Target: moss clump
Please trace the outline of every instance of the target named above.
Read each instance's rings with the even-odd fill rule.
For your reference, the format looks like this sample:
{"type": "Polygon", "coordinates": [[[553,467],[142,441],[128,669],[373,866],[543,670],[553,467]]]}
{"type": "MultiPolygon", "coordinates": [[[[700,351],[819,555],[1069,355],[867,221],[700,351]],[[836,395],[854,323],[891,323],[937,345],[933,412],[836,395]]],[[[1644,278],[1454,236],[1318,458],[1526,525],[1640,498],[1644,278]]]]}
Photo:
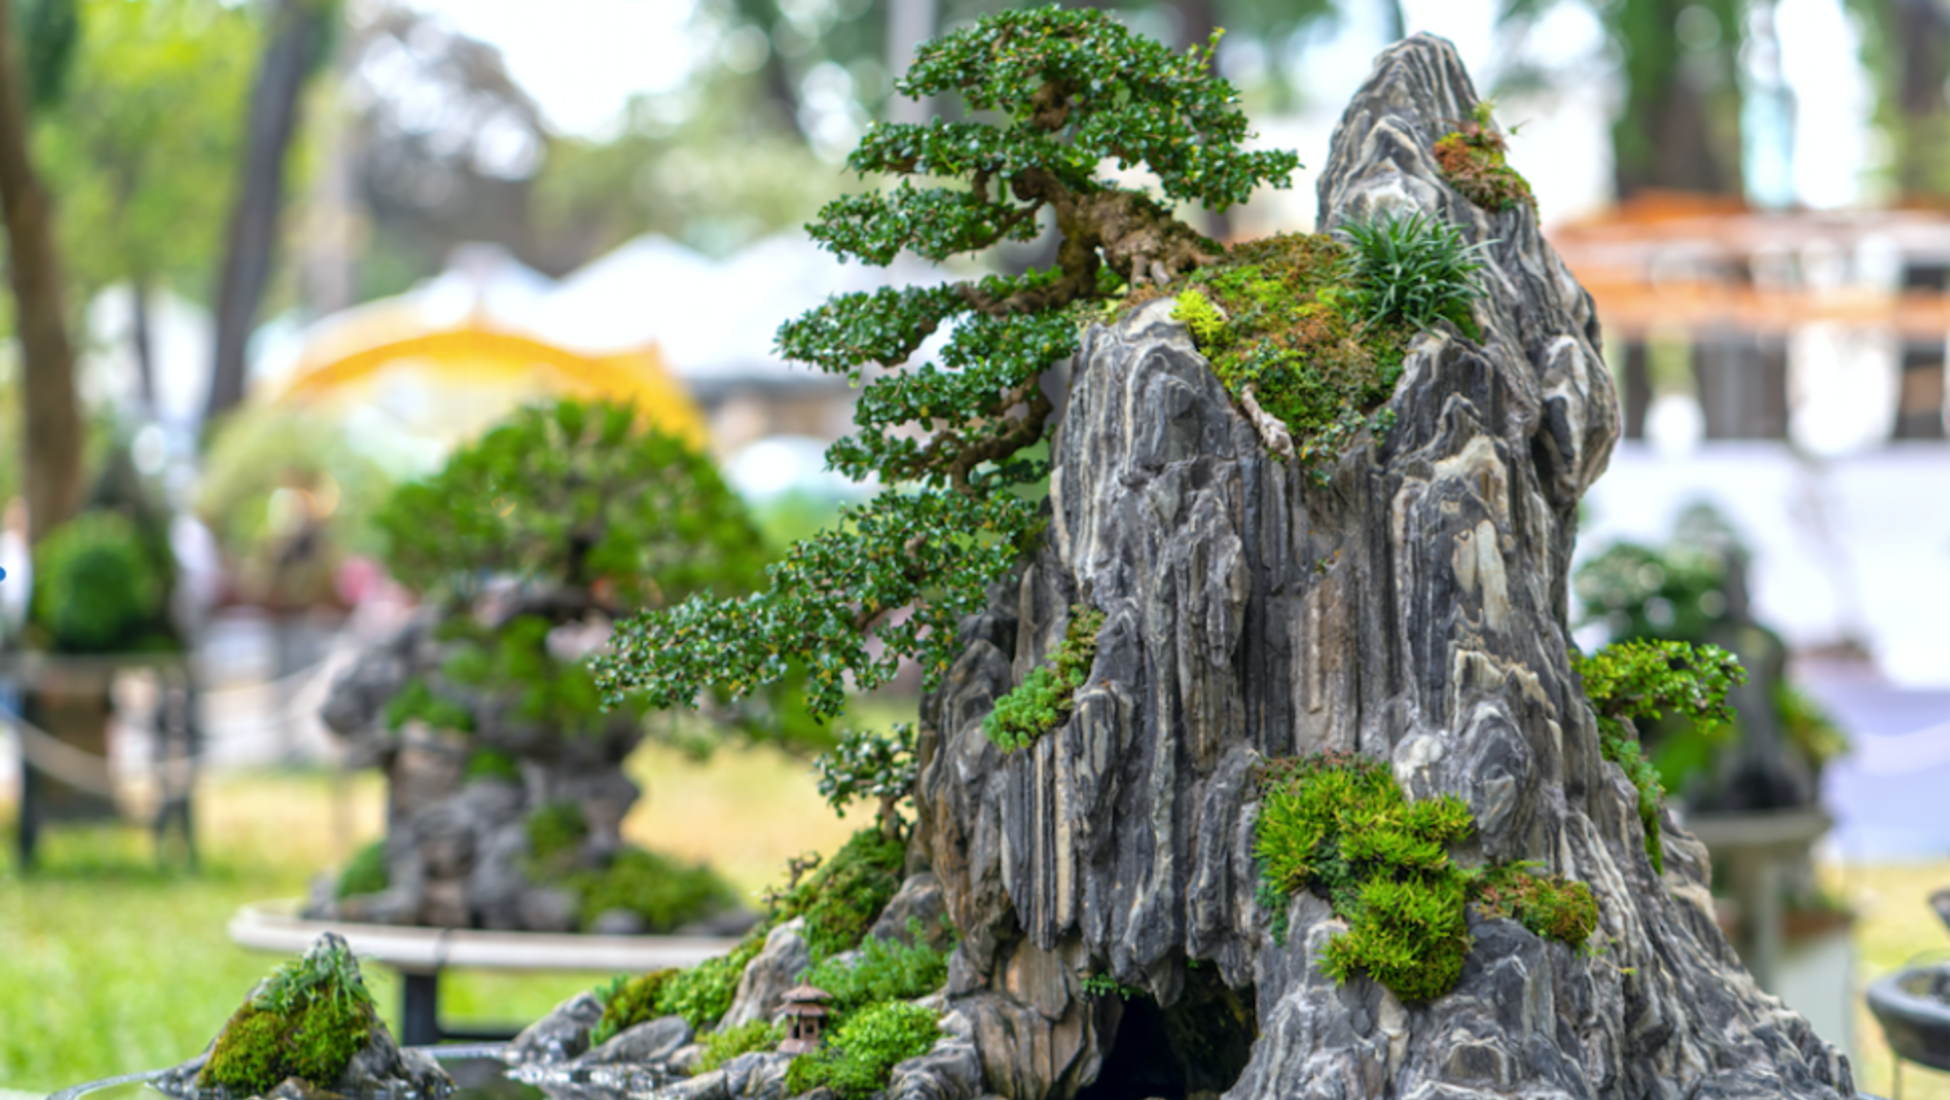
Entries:
{"type": "Polygon", "coordinates": [[[1327,900],[1350,929],[1328,943],[1322,969],[1341,982],[1360,970],[1407,1000],[1430,1001],[1454,989],[1470,946],[1465,908],[1480,898],[1493,914],[1513,916],[1535,933],[1580,944],[1596,924],[1596,903],[1586,885],[1524,874],[1522,864],[1464,870],[1451,860],[1446,848],[1474,831],[1467,805],[1449,794],[1410,803],[1384,763],[1352,755],[1330,753],[1273,762],[1264,768],[1254,850],[1261,869],[1260,903],[1274,909],[1274,938],[1284,942],[1286,909],[1293,893],[1304,888],[1327,900]]]}
{"type": "Polygon", "coordinates": [[[604,912],[620,908],[639,914],[652,932],[667,932],[731,906],[736,900],[731,887],[704,865],[686,866],[666,857],[640,849],[627,848],[617,853],[604,870],[572,872],[561,881],[581,896],[579,914],[585,928],[604,912]]]}
{"type": "Polygon", "coordinates": [[[788,1070],[784,1087],[787,1095],[799,1095],[823,1084],[845,1100],[866,1100],[887,1086],[894,1065],[929,1052],[939,1036],[939,1014],[935,1010],[897,1001],[868,1005],[838,1027],[825,1050],[795,1058],[788,1070]]]}
{"type": "Polygon", "coordinates": [[[681,972],[673,967],[655,971],[632,978],[618,975],[609,985],[593,991],[604,1006],[603,1014],[591,1032],[590,1041],[592,1046],[599,1045],[627,1028],[659,1017],[657,1002],[662,987],[681,972]]]}
{"type": "Polygon", "coordinates": [[[390,880],[386,859],[386,842],[382,839],[373,841],[356,852],[341,872],[334,889],[334,897],[342,899],[354,895],[379,893],[389,888],[390,880]]]}
{"type": "Polygon", "coordinates": [[[290,1076],[299,1078],[318,1088],[334,1088],[354,1055],[368,1043],[373,1030],[382,1026],[350,952],[336,937],[312,949],[305,957],[282,965],[226,1025],[198,1078],[199,1087],[222,1088],[234,1096],[264,1095],[290,1076]]]}
{"type": "Polygon", "coordinates": [[[1745,671],[1731,654],[1715,645],[1694,646],[1683,642],[1634,639],[1610,644],[1589,658],[1573,652],[1570,657],[1595,712],[1601,756],[1618,765],[1637,791],[1638,810],[1643,827],[1645,848],[1656,871],[1664,872],[1659,811],[1665,791],[1657,770],[1645,755],[1633,719],[1656,720],[1667,713],[1681,715],[1701,724],[1729,725],[1735,716],[1725,697],[1731,688],[1746,681],[1745,671]]]}
{"type": "Polygon", "coordinates": [[[1217,376],[1237,400],[1250,392],[1256,403],[1287,427],[1302,460],[1334,453],[1367,423],[1365,416],[1392,393],[1412,329],[1400,324],[1361,325],[1348,246],[1327,235],[1280,234],[1232,247],[1221,262],[1189,274],[1178,296],[1174,316],[1189,326],[1196,346],[1212,363],[1217,376]]]}
{"type": "Polygon", "coordinates": [[[1491,119],[1492,103],[1481,101],[1474,110],[1472,119],[1436,142],[1433,152],[1446,180],[1475,205],[1493,212],[1502,212],[1521,206],[1536,208],[1536,199],[1527,181],[1507,163],[1507,142],[1491,119]]]}
{"type": "Polygon", "coordinates": [[[806,917],[805,937],[814,963],[859,945],[887,903],[899,889],[906,845],[875,828],[857,831],[836,854],[779,899],[778,921],[806,917]]]}
{"type": "Polygon", "coordinates": [[[554,801],[538,806],[529,816],[526,829],[529,846],[530,871],[538,878],[552,877],[550,871],[559,873],[576,862],[582,845],[590,833],[587,820],[579,804],[569,801],[554,801]]]}
{"type": "Polygon", "coordinates": [[[691,1075],[695,1076],[715,1070],[738,1056],[756,1051],[770,1050],[785,1038],[784,1028],[761,1020],[754,1020],[743,1025],[709,1034],[702,1039],[703,1052],[691,1069],[691,1075]]]}
{"type": "Polygon", "coordinates": [[[1487,916],[1514,919],[1538,937],[1554,939],[1574,947],[1583,944],[1597,927],[1598,915],[1596,900],[1587,884],[1568,880],[1556,875],[1537,875],[1518,865],[1505,865],[1491,869],[1482,875],[1473,892],[1479,912],[1487,916]]]}
{"type": "Polygon", "coordinates": [[[1005,751],[1025,748],[1065,719],[1073,706],[1074,694],[1085,682],[1096,653],[1096,639],[1105,619],[1102,612],[1079,606],[1073,607],[1063,641],[1057,647],[1048,664],[1037,667],[1017,687],[996,701],[995,706],[984,722],[984,731],[992,742],[1005,751]]]}
{"type": "Polygon", "coordinates": [[[853,1012],[870,1004],[888,1001],[905,1001],[925,996],[940,988],[946,982],[948,955],[919,942],[919,923],[914,921],[917,942],[911,946],[896,940],[869,937],[862,942],[859,957],[849,966],[829,958],[808,972],[803,981],[831,993],[835,1017],[843,1023],[853,1012]]]}
{"type": "Polygon", "coordinates": [[[463,770],[462,781],[466,783],[487,780],[518,784],[522,781],[522,774],[516,759],[496,749],[478,749],[469,755],[463,770]]]}
{"type": "Polygon", "coordinates": [[[387,703],[384,714],[386,727],[390,730],[398,730],[411,721],[420,721],[434,729],[472,733],[475,729],[473,713],[466,706],[435,692],[425,679],[415,676],[387,703]]]}

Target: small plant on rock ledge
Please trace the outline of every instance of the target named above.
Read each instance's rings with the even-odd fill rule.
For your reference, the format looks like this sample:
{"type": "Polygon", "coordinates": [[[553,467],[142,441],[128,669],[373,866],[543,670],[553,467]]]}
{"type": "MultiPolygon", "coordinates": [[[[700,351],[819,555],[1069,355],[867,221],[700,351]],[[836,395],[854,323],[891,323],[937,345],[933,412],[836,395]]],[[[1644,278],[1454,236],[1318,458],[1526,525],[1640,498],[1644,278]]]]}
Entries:
{"type": "Polygon", "coordinates": [[[1492,212],[1502,212],[1526,205],[1535,210],[1536,199],[1527,181],[1507,164],[1507,141],[1492,120],[1493,102],[1483,101],[1477,104],[1470,119],[1436,142],[1433,152],[1446,180],[1474,204],[1492,212]]]}
{"type": "Polygon", "coordinates": [[[1735,716],[1725,697],[1730,689],[1746,681],[1746,673],[1732,654],[1710,643],[1696,647],[1684,642],[1634,639],[1610,644],[1588,658],[1574,652],[1571,659],[1596,714],[1600,749],[1604,759],[1619,765],[1636,790],[1645,846],[1655,870],[1664,872],[1659,813],[1665,791],[1657,771],[1640,746],[1634,720],[1655,720],[1668,713],[1684,716],[1698,723],[1728,724],[1735,716]]]}
{"type": "Polygon", "coordinates": [[[688,706],[711,690],[738,696],[782,679],[795,655],[808,661],[807,704],[821,718],[841,713],[847,689],[870,690],[893,677],[904,659],[917,660],[932,688],[949,667],[959,619],[975,611],[1040,530],[1039,505],[1019,490],[1044,478],[1048,463],[1037,456],[1054,405],[1043,389],[1043,372],[1077,350],[1079,325],[1132,284],[1168,281],[1215,259],[1221,249],[1172,215],[1170,203],[1191,203],[1223,212],[1262,185],[1287,186],[1298,159],[1288,152],[1246,150],[1247,125],[1232,87],[1209,71],[1210,47],[1177,52],[1125,29],[1103,11],[1044,8],[1004,11],[923,45],[895,90],[911,99],[959,94],[968,112],[961,120],[875,124],[848,160],[853,170],[897,179],[894,186],[836,200],[809,229],[814,238],[839,255],[885,266],[904,250],[933,261],[1032,238],[1050,220],[1061,238],[1052,267],[974,281],[839,295],[779,330],[783,356],[858,383],[870,367],[898,368],[864,384],[855,414],[856,433],[828,450],[830,466],[857,481],[876,477],[887,488],[869,504],[847,510],[839,524],[798,544],[770,571],[768,588],[747,600],[700,598],[639,618],[618,633],[614,652],[598,666],[611,699],[640,689],[654,707],[688,706]],[[1153,173],[1156,196],[1099,178],[1110,164],[1153,173]],[[949,331],[937,363],[908,363],[931,334],[949,331]]]}
{"type": "Polygon", "coordinates": [[[1073,608],[1063,641],[1058,645],[1049,662],[1031,671],[1020,685],[996,701],[993,711],[984,719],[984,731],[991,741],[1006,752],[1025,748],[1066,719],[1074,706],[1074,693],[1084,685],[1096,654],[1097,635],[1102,628],[1105,616],[1099,611],[1079,606],[1073,608]]]}

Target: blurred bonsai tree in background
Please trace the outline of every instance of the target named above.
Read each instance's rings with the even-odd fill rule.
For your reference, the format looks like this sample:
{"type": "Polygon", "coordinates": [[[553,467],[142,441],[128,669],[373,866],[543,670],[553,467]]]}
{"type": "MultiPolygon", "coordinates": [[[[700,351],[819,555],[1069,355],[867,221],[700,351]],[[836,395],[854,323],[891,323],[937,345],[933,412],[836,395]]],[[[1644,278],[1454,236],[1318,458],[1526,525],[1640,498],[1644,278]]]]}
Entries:
{"type": "MultiPolygon", "coordinates": [[[[762,576],[764,544],[740,502],[708,460],[688,445],[645,424],[631,406],[565,401],[521,410],[451,457],[435,475],[398,487],[374,516],[389,571],[426,601],[420,621],[367,656],[336,686],[323,712],[328,725],[351,741],[356,759],[385,765],[394,791],[387,840],[315,893],[313,912],[391,922],[545,930],[666,931],[731,911],[734,896],[715,876],[622,843],[621,822],[639,793],[621,767],[648,731],[643,701],[630,699],[608,712],[582,659],[603,645],[618,618],[701,594],[723,599],[749,590],[762,576]]],[[[822,735],[789,705],[757,699],[715,715],[759,737],[802,738],[822,735]]]]}
{"type": "Polygon", "coordinates": [[[1730,723],[1672,717],[1640,725],[1640,739],[1665,788],[1697,810],[1766,810],[1813,804],[1821,766],[1847,748],[1844,736],[1813,699],[1786,679],[1787,646],[1776,632],[1753,619],[1746,586],[1747,552],[1723,517],[1706,505],[1695,505],[1681,517],[1669,542],[1661,548],[1625,542],[1613,543],[1579,567],[1573,582],[1587,623],[1603,623],[1611,641],[1666,640],[1718,646],[1736,655],[1749,677],[1729,694],[1735,715],[1730,723]]]}
{"type": "Polygon", "coordinates": [[[1102,11],[1044,8],[1004,12],[923,45],[895,90],[913,99],[956,93],[970,113],[968,120],[878,124],[868,129],[847,164],[861,174],[889,177],[894,185],[830,202],[809,231],[841,257],[886,266],[903,250],[935,261],[1035,237],[1041,217],[1052,219],[1061,237],[1054,266],[971,282],[840,295],[779,330],[783,355],[858,382],[870,366],[901,367],[937,330],[948,330],[939,363],[911,366],[866,382],[856,409],[857,432],[828,450],[832,469],[886,486],[870,503],[845,509],[840,524],[794,545],[757,595],[733,601],[701,595],[630,621],[598,668],[609,699],[622,704],[639,692],[654,707],[682,708],[718,691],[739,697],[788,676],[790,653],[808,660],[806,703],[822,719],[840,714],[848,689],[870,690],[894,677],[904,659],[918,660],[931,687],[947,668],[958,619],[978,608],[988,585],[1000,579],[1040,528],[1033,487],[1046,475],[1045,432],[1052,408],[1043,373],[1075,350],[1080,322],[1137,283],[1163,282],[1217,258],[1221,249],[1174,216],[1172,202],[1225,210],[1264,183],[1283,187],[1298,161],[1288,152],[1246,152],[1247,126],[1231,86],[1208,71],[1210,47],[1179,53],[1125,29],[1102,11]],[[1155,174],[1159,196],[1098,178],[1106,162],[1155,174]]]}

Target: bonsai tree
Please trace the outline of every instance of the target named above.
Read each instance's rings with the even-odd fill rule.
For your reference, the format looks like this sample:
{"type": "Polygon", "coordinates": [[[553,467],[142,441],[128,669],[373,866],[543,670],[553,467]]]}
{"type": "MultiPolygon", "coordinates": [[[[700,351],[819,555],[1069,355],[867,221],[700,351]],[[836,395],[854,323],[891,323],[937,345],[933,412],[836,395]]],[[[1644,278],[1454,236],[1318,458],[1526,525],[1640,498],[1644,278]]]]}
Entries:
{"type": "Polygon", "coordinates": [[[1042,447],[1052,406],[1044,374],[1076,350],[1079,325],[1135,287],[1162,284],[1218,259],[1223,250],[1176,217],[1171,204],[1192,203],[1223,212],[1262,185],[1285,187],[1298,162],[1291,152],[1244,150],[1249,131],[1232,86],[1210,73],[1211,45],[1178,53],[1125,29],[1101,11],[1045,8],[1000,13],[922,46],[896,91],[913,98],[958,94],[971,114],[967,120],[874,124],[848,159],[849,168],[896,179],[891,188],[836,199],[808,230],[840,257],[886,266],[903,250],[936,261],[1034,237],[1047,219],[1061,236],[1054,266],[948,285],[841,294],[780,329],[777,346],[786,357],[859,382],[873,367],[896,368],[865,383],[855,412],[856,431],[827,452],[831,467],[858,481],[876,477],[886,488],[869,503],[847,509],[836,526],[793,546],[758,594],[734,601],[702,596],[638,617],[619,631],[613,653],[598,661],[599,679],[614,704],[638,691],[654,707],[684,707],[711,690],[741,695],[786,676],[792,654],[807,660],[806,705],[821,719],[840,713],[847,685],[866,691],[891,679],[903,658],[919,661],[932,687],[950,662],[955,625],[1009,569],[1041,525],[1032,488],[1048,473],[1042,447]],[[1098,178],[1106,161],[1156,176],[1155,194],[1098,178]],[[909,363],[925,340],[947,328],[939,363],[909,363]]]}
{"type": "MultiPolygon", "coordinates": [[[[363,662],[327,702],[326,721],[390,771],[395,788],[387,842],[353,862],[314,907],[369,919],[555,930],[593,926],[668,930],[730,907],[732,895],[713,875],[622,844],[619,826],[638,793],[621,764],[646,734],[645,708],[635,700],[606,712],[583,661],[621,616],[700,593],[729,596],[753,585],[765,551],[741,504],[706,458],[672,437],[643,428],[630,407],[566,401],[522,410],[452,457],[436,475],[398,488],[375,517],[390,571],[429,603],[421,622],[363,662]]],[[[759,735],[793,730],[792,713],[752,705],[737,717],[759,735]]]]}

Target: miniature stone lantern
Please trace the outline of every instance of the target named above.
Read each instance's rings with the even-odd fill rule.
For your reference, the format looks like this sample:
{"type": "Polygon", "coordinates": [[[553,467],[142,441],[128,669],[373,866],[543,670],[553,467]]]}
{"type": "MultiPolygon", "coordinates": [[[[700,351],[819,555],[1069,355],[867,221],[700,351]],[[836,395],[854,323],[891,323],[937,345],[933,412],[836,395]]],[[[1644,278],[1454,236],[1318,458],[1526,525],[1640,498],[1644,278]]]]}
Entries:
{"type": "Polygon", "coordinates": [[[784,1003],[782,1013],[787,1019],[787,1036],[777,1048],[780,1053],[798,1054],[816,1051],[821,1045],[822,1020],[830,1014],[825,1002],[832,1000],[832,995],[811,985],[800,985],[785,992],[782,996],[784,1003]]]}

